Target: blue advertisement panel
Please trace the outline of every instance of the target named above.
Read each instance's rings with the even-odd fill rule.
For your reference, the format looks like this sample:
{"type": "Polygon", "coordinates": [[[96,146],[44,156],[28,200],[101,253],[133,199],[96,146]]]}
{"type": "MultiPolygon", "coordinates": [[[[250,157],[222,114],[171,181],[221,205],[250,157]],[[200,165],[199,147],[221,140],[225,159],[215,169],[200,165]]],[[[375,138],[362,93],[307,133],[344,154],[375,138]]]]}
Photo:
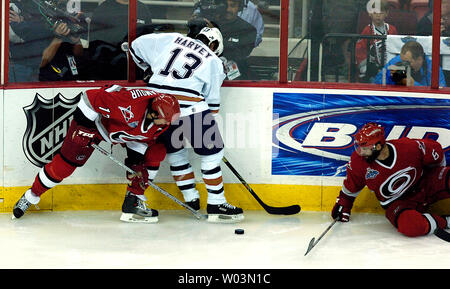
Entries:
{"type": "Polygon", "coordinates": [[[394,96],[325,94],[299,93],[273,93],[272,156],[272,175],[332,176],[345,176],[345,166],[353,150],[353,135],[366,123],[372,121],[384,126],[387,139],[397,139],[401,137],[418,138],[431,138],[441,143],[446,155],[447,165],[450,161],[450,99],[433,98],[400,97],[394,96]]]}

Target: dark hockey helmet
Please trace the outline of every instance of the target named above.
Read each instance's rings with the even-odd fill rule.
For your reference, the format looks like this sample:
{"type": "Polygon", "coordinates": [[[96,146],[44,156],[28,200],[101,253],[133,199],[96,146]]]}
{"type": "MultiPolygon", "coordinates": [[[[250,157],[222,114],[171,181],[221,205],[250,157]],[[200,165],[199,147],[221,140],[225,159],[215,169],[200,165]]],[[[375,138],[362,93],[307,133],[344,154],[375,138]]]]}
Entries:
{"type": "Polygon", "coordinates": [[[369,122],[362,127],[355,135],[354,139],[354,143],[357,153],[361,155],[362,150],[367,149],[373,150],[375,146],[379,143],[383,146],[386,142],[384,129],[382,126],[372,122],[369,122]]]}
{"type": "Polygon", "coordinates": [[[154,98],[151,106],[152,110],[158,113],[158,118],[163,119],[170,123],[178,119],[180,115],[180,107],[178,101],[174,96],[167,94],[160,94],[154,98]]]}
{"type": "Polygon", "coordinates": [[[187,24],[188,30],[187,36],[193,38],[195,38],[201,30],[202,28],[207,27],[208,27],[209,24],[207,20],[203,18],[199,17],[197,17],[190,19],[187,24]]]}

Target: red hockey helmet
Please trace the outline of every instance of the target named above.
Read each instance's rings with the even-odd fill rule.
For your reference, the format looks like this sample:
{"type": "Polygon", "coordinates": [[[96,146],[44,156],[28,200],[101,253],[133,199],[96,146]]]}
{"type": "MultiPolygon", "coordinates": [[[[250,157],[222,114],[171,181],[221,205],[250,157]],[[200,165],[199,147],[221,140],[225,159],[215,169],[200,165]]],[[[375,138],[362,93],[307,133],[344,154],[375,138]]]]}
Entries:
{"type": "Polygon", "coordinates": [[[354,143],[357,153],[361,155],[361,150],[368,149],[373,150],[376,144],[380,143],[380,144],[384,145],[386,141],[385,138],[384,128],[376,123],[371,122],[364,125],[356,134],[354,138],[354,143]]]}
{"type": "Polygon", "coordinates": [[[180,107],[178,101],[174,96],[167,94],[159,94],[158,96],[153,99],[152,105],[152,109],[156,112],[158,113],[160,119],[163,119],[170,123],[170,122],[174,121],[178,119],[180,115],[180,107]]]}

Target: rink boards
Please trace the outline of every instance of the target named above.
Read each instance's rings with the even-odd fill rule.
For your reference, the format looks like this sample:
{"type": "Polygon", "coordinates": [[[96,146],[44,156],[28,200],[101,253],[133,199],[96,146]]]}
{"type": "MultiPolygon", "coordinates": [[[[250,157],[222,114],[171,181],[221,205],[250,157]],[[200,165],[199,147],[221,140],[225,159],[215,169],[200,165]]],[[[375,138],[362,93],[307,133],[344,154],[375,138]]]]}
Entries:
{"type": "MultiPolygon", "coordinates": [[[[217,119],[225,144],[225,156],[264,202],[272,206],[286,206],[300,203],[302,210],[319,211],[331,210],[345,175],[345,165],[353,149],[352,137],[358,128],[368,121],[376,121],[385,126],[388,140],[405,136],[413,138],[433,138],[441,143],[446,153],[447,164],[450,160],[450,97],[444,94],[328,89],[222,87],[222,107],[217,119]]],[[[0,212],[9,212],[16,201],[32,183],[41,166],[50,160],[60,146],[65,136],[73,111],[84,88],[35,88],[2,90],[1,97],[0,135],[2,139],[1,170],[0,212]]],[[[120,210],[126,186],[124,182],[124,170],[96,151],[84,167],[78,169],[60,185],[44,194],[38,207],[42,210],[120,210]]],[[[226,195],[230,202],[247,210],[262,210],[260,206],[245,188],[226,166],[222,165],[226,195]]],[[[372,193],[365,189],[356,200],[354,211],[383,212],[372,193]]],[[[163,188],[177,197],[183,199],[170,175],[168,163],[164,161],[155,182],[163,188]]],[[[152,207],[159,209],[182,209],[178,205],[158,192],[148,189],[146,194],[152,207]]],[[[202,198],[202,207],[206,207],[206,191],[201,179],[200,160],[190,148],[192,163],[202,198]]],[[[112,148],[113,156],[123,161],[125,150],[118,145],[112,148]]],[[[102,143],[103,148],[111,150],[109,145],[102,143]]]]}

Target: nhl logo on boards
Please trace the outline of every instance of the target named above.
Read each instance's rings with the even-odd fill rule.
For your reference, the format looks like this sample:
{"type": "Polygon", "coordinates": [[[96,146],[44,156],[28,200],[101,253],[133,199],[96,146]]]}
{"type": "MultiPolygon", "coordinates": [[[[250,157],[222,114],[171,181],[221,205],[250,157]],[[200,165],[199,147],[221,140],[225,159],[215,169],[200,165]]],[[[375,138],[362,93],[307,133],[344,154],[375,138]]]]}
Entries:
{"type": "Polygon", "coordinates": [[[73,118],[73,114],[81,97],[81,93],[72,99],[68,99],[59,93],[52,99],[46,99],[36,93],[33,103],[23,108],[27,119],[27,126],[22,143],[24,152],[29,161],[35,165],[41,167],[50,162],[53,157],[59,150],[67,133],[70,123],[73,118]]]}

